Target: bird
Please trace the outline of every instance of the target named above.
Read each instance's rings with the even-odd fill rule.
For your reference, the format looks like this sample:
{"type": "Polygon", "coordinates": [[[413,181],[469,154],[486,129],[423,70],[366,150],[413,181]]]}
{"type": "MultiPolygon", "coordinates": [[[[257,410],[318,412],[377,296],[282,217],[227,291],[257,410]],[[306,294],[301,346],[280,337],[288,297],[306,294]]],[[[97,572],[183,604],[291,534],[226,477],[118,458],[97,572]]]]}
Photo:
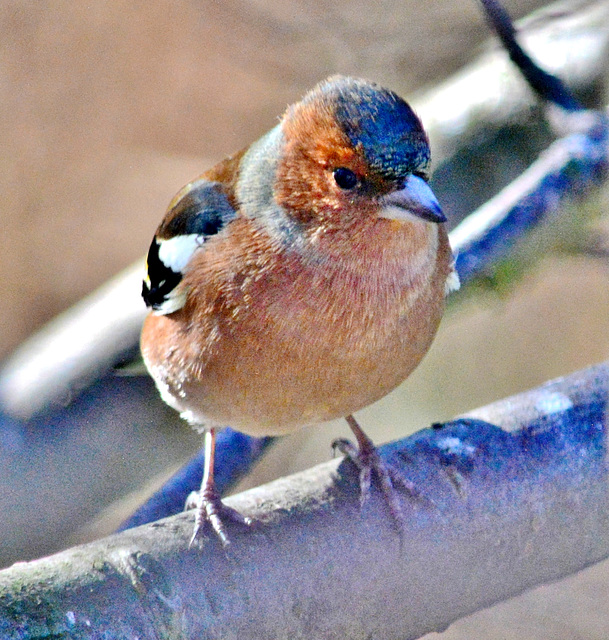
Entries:
{"type": "Polygon", "coordinates": [[[345,418],[356,437],[357,447],[344,440],[334,442],[360,469],[361,500],[368,498],[372,474],[377,473],[394,514],[400,511],[394,492],[396,479],[352,414],[385,396],[411,374],[430,347],[444,311],[446,294],[459,286],[442,210],[429,185],[430,145],[419,117],[400,95],[368,80],[338,75],[321,82],[285,111],[278,124],[253,144],[218,163],[176,194],[155,234],[148,253],[142,295],[149,310],[141,334],[141,353],[163,400],[204,436],[204,470],[191,545],[208,521],[224,545],[228,544],[227,522],[252,523],[221,500],[213,480],[216,433],[227,425],[251,436],[275,436],[337,418],[345,418]]]}

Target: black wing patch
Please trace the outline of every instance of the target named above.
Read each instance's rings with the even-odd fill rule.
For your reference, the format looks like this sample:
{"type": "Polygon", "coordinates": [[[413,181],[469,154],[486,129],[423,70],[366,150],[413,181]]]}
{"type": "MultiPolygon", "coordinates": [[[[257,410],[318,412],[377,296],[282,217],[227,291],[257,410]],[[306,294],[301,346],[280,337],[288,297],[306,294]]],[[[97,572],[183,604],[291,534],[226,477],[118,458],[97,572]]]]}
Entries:
{"type": "Polygon", "coordinates": [[[147,258],[147,277],[142,284],[142,296],[147,307],[151,308],[154,310],[160,310],[163,304],[168,300],[171,293],[177,286],[182,278],[182,273],[174,271],[163,263],[159,256],[159,252],[160,246],[158,241],[154,238],[150,246],[147,258]]]}
{"type": "Polygon", "coordinates": [[[160,313],[170,313],[181,307],[183,303],[176,295],[175,290],[182,278],[183,270],[194,250],[203,245],[207,238],[218,233],[232,220],[236,217],[236,213],[219,183],[201,179],[186,186],[176,197],[176,201],[161,224],[150,246],[147,259],[147,276],[142,285],[142,296],[147,306],[160,313]],[[173,243],[172,252],[166,248],[173,243]]]}

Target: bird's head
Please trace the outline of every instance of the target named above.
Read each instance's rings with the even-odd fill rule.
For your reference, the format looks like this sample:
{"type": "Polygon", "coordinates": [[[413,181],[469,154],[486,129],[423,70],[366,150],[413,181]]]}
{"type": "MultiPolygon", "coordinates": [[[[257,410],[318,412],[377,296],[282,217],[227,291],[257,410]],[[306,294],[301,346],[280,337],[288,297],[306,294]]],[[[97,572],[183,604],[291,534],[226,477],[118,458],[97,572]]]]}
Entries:
{"type": "Polygon", "coordinates": [[[433,223],[445,222],[445,218],[437,201],[427,182],[427,173],[430,162],[429,143],[421,122],[409,105],[395,93],[370,82],[337,75],[319,84],[300,101],[288,109],[281,122],[283,147],[275,184],[275,200],[303,225],[332,227],[346,224],[357,219],[379,217],[400,220],[421,220],[433,223]]]}

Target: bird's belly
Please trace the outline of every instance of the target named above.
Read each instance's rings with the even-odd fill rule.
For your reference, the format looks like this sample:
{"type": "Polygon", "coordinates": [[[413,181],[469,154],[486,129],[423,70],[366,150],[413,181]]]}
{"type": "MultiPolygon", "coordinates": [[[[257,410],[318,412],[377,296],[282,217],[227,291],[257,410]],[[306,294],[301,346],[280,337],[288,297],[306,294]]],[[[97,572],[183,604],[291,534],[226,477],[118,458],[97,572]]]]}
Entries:
{"type": "Polygon", "coordinates": [[[277,435],[290,432],[301,426],[346,416],[380,399],[404,380],[418,364],[428,349],[438,326],[443,311],[443,298],[430,289],[405,309],[403,300],[388,310],[341,308],[324,309],[322,305],[308,306],[305,300],[275,315],[271,307],[241,318],[238,331],[224,333],[203,371],[191,385],[186,381],[183,387],[183,397],[192,420],[227,425],[251,435],[277,435]]]}

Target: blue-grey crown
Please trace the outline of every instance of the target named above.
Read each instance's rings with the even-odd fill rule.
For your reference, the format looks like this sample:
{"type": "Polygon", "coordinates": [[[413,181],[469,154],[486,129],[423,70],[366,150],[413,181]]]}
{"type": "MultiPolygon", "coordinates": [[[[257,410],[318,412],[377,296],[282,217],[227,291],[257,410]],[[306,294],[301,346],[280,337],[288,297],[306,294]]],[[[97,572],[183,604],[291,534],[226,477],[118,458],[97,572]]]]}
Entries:
{"type": "Polygon", "coordinates": [[[319,86],[320,92],[334,104],[337,121],[355,147],[361,148],[367,162],[371,168],[385,178],[393,180],[401,180],[414,171],[423,171],[428,167],[430,160],[430,151],[426,135],[420,120],[408,104],[399,96],[393,92],[368,81],[339,76],[331,78],[319,86]]]}

